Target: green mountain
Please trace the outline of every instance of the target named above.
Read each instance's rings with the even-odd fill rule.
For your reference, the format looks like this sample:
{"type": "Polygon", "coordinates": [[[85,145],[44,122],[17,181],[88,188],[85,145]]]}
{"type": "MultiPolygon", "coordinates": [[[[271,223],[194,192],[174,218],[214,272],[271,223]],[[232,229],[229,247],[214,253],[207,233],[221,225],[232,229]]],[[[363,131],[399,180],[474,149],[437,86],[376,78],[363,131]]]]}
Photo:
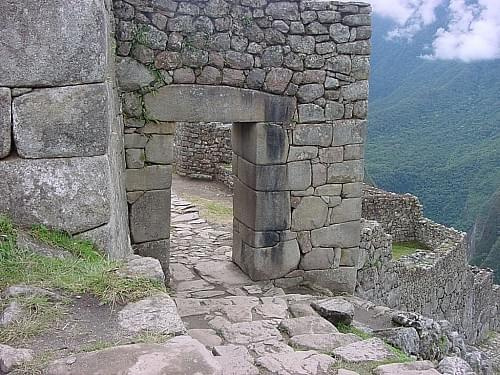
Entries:
{"type": "Polygon", "coordinates": [[[500,60],[466,64],[456,61],[431,61],[419,57],[431,41],[436,28],[428,28],[417,34],[412,42],[385,40],[386,32],[394,26],[388,21],[374,16],[373,24],[372,59],[368,137],[366,156],[367,171],[378,187],[397,192],[411,192],[421,199],[427,216],[438,222],[464,230],[471,228],[477,216],[488,204],[490,197],[500,186],[500,60]]]}

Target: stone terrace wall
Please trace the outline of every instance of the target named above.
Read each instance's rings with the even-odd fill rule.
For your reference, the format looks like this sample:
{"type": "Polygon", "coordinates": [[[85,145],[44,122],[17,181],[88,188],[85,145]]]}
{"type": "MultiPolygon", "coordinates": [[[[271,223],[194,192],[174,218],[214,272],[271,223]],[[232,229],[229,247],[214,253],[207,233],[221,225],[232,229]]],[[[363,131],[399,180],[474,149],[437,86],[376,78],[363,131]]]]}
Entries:
{"type": "Polygon", "coordinates": [[[176,127],[174,142],[175,148],[174,148],[176,172],[180,175],[198,178],[203,178],[212,179],[217,178],[219,164],[231,164],[232,160],[231,133],[231,124],[211,123],[178,123],[176,127]]]}
{"type": "Polygon", "coordinates": [[[54,0],[41,2],[30,0],[3,0],[0,4],[0,212],[11,216],[16,223],[27,226],[37,223],[64,230],[93,240],[113,258],[122,258],[131,253],[129,239],[124,190],[120,175],[123,165],[123,130],[115,108],[114,75],[109,40],[111,29],[106,3],[102,0],[54,0]]]}
{"type": "Polygon", "coordinates": [[[197,1],[146,0],[114,1],[117,30],[117,61],[125,120],[125,146],[127,154],[127,183],[132,239],[138,252],[168,258],[169,216],[157,203],[167,201],[170,190],[173,126],[167,121],[216,121],[237,123],[238,133],[233,132],[235,196],[241,196],[235,207],[235,261],[254,278],[276,278],[300,267],[313,281],[335,289],[352,291],[355,283],[361,209],[361,183],[363,176],[363,147],[367,109],[370,41],[370,7],[365,4],[328,1],[217,0],[197,1]],[[249,91],[232,89],[230,97],[214,89],[214,85],[253,90],[276,95],[264,97],[249,91]],[[220,107],[214,107],[207,98],[197,97],[203,84],[220,107]],[[186,85],[192,85],[188,95],[174,97],[171,92],[181,92],[186,85]],[[234,100],[249,110],[226,106],[234,100]],[[183,102],[191,107],[190,112],[182,108],[183,102]],[[279,224],[267,219],[279,216],[279,224]],[[274,176],[274,181],[263,179],[265,175],[274,176]],[[287,113],[293,106],[297,102],[295,113],[287,113]],[[243,139],[243,143],[235,145],[234,139],[243,139]]]}
{"type": "Polygon", "coordinates": [[[499,285],[493,285],[493,275],[491,271],[474,268],[467,264],[466,234],[422,218],[417,221],[406,219],[414,217],[415,210],[407,209],[408,201],[421,212],[421,206],[415,203],[416,198],[379,191],[376,195],[370,194],[370,207],[382,206],[384,202],[389,202],[395,214],[394,218],[389,216],[391,211],[381,209],[383,223],[397,223],[389,228],[395,228],[400,233],[411,233],[410,238],[401,236],[399,240],[416,239],[430,247],[431,251],[420,251],[396,261],[392,259],[392,236],[385,233],[386,225],[367,220],[362,223],[361,248],[362,265],[358,273],[356,293],[369,300],[407,311],[414,311],[438,319],[445,319],[451,322],[471,343],[475,343],[486,336],[489,331],[500,329],[500,302],[499,285]],[[403,226],[405,222],[414,227],[408,229],[403,226]],[[376,196],[381,197],[381,202],[376,202],[376,196]],[[406,217],[400,212],[407,212],[406,217]],[[397,205],[398,200],[402,206],[397,205]]]}

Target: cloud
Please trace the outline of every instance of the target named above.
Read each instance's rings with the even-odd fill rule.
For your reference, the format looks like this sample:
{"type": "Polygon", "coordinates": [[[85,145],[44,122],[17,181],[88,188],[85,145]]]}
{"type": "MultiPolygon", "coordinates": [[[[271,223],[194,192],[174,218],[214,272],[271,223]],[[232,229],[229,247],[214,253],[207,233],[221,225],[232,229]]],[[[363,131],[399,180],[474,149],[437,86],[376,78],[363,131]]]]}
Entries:
{"type": "Polygon", "coordinates": [[[437,30],[431,45],[431,52],[423,57],[430,59],[450,60],[455,59],[467,62],[496,59],[500,58],[500,0],[369,0],[375,13],[391,19],[396,23],[396,27],[388,33],[387,39],[405,39],[409,40],[424,27],[433,24],[436,20],[436,10],[440,7],[444,7],[448,16],[448,22],[446,26],[437,30]]]}

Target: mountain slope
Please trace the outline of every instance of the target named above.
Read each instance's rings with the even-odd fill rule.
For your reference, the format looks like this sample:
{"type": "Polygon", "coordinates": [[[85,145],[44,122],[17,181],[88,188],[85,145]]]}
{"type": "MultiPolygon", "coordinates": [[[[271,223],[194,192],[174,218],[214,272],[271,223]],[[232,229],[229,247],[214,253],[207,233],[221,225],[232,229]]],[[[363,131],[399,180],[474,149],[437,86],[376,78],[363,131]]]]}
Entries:
{"type": "Polygon", "coordinates": [[[500,61],[468,64],[457,62],[429,61],[418,57],[425,49],[425,43],[431,42],[434,29],[429,28],[418,34],[412,43],[387,41],[383,37],[392,25],[386,21],[374,16],[374,25],[368,141],[366,155],[367,171],[379,187],[398,192],[412,192],[422,200],[427,216],[439,222],[465,230],[469,228],[489,198],[500,185],[500,61]]]}

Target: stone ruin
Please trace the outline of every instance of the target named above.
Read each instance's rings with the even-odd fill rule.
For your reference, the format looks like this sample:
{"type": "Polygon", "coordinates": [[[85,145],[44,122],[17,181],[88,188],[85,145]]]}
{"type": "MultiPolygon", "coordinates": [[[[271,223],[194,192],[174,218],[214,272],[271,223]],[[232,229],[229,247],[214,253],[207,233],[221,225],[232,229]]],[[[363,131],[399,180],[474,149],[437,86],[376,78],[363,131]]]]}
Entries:
{"type": "Polygon", "coordinates": [[[233,260],[255,280],[277,279],[296,271],[301,263],[318,263],[317,254],[329,254],[334,262],[306,272],[310,281],[328,280],[333,290],[353,292],[356,284],[356,256],[359,251],[364,138],[366,125],[370,42],[370,8],[367,4],[329,1],[211,0],[188,1],[154,0],[105,1],[101,0],[57,0],[49,2],[6,0],[0,6],[3,43],[0,52],[0,212],[6,212],[20,225],[39,223],[93,240],[113,258],[122,258],[133,252],[158,258],[168,274],[170,218],[170,193],[175,122],[215,122],[234,123],[232,140],[235,201],[233,260]]]}

